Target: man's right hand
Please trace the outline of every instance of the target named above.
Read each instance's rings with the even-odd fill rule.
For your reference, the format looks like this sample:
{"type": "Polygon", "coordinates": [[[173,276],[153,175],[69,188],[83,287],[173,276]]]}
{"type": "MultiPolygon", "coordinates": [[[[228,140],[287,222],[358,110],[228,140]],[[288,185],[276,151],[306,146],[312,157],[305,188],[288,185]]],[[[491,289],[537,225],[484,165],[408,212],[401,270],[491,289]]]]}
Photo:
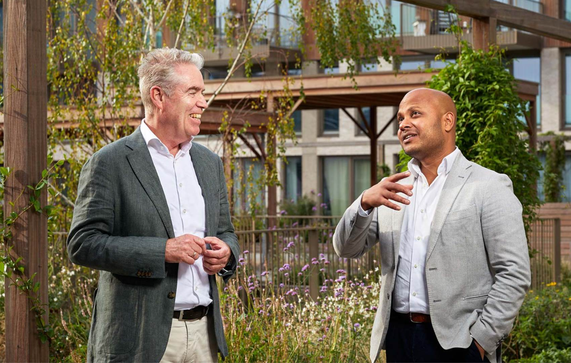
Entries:
{"type": "Polygon", "coordinates": [[[190,265],[194,264],[201,254],[202,256],[206,250],[206,245],[204,239],[190,234],[186,234],[181,236],[167,240],[165,252],[165,262],[174,263],[184,262],[190,265]]]}
{"type": "Polygon", "coordinates": [[[411,172],[407,171],[406,172],[398,173],[385,178],[375,185],[368,189],[364,192],[361,201],[361,206],[365,211],[374,207],[378,207],[383,205],[394,210],[399,210],[402,208],[392,202],[390,200],[409,205],[409,200],[402,196],[400,196],[396,193],[403,193],[409,196],[412,196],[413,185],[403,185],[396,182],[409,176],[411,172]]]}

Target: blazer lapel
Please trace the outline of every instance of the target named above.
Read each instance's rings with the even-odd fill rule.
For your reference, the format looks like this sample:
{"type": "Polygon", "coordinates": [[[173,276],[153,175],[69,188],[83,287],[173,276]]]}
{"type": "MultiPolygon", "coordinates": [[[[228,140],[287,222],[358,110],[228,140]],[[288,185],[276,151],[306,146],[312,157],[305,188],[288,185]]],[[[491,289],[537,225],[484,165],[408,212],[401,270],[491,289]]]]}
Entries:
{"type": "MultiPolygon", "coordinates": [[[[393,240],[394,262],[394,266],[397,266],[398,262],[400,247],[400,241],[402,226],[407,205],[401,204],[399,203],[401,210],[390,213],[391,217],[392,227],[393,240]]],[[[410,176],[401,181],[401,184],[412,184],[414,181],[414,177],[410,176]]]]}
{"type": "Polygon", "coordinates": [[[147,146],[139,128],[129,138],[126,146],[132,150],[127,156],[128,161],[134,173],[156,209],[167,232],[169,238],[174,238],[174,231],[167,202],[162,188],[161,183],[155,168],[147,146]]]}
{"type": "Polygon", "coordinates": [[[459,154],[456,159],[452,168],[443,187],[440,198],[438,202],[432,223],[428,246],[426,259],[428,260],[437,242],[444,223],[456,198],[466,182],[472,171],[472,164],[461,154],[459,154]]]}
{"type": "Polygon", "coordinates": [[[217,191],[216,187],[217,183],[212,177],[217,170],[212,170],[212,166],[207,163],[203,150],[201,150],[199,145],[193,144],[190,150],[190,154],[197,178],[202,191],[202,195],[204,199],[205,206],[206,226],[205,236],[212,235],[216,235],[216,229],[211,225],[215,220],[213,213],[214,213],[213,209],[210,204],[218,200],[216,195],[217,191]]]}

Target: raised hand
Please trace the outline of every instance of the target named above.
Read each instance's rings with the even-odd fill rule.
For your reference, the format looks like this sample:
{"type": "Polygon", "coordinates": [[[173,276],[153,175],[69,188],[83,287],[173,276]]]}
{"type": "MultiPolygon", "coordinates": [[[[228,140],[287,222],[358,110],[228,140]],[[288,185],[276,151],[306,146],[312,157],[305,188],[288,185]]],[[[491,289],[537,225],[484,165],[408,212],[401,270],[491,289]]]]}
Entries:
{"type": "Polygon", "coordinates": [[[375,185],[365,191],[362,196],[361,205],[365,211],[374,207],[385,206],[395,210],[399,210],[402,208],[391,201],[393,201],[408,205],[410,203],[408,199],[398,194],[399,193],[403,193],[408,196],[412,196],[413,184],[407,185],[396,183],[400,180],[409,176],[410,172],[406,172],[398,173],[385,178],[375,185]]]}

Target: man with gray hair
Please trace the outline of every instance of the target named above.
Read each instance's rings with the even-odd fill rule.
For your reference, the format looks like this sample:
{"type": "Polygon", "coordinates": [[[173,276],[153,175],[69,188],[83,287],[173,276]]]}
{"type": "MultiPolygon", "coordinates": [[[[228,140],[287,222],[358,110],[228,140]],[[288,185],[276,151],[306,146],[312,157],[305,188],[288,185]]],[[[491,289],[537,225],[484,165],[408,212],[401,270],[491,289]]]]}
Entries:
{"type": "Polygon", "coordinates": [[[88,348],[87,362],[217,362],[219,351],[223,359],[228,353],[220,311],[215,275],[220,275],[226,281],[235,271],[239,247],[230,218],[225,179],[221,159],[201,145],[191,142],[200,131],[201,115],[208,106],[203,94],[205,87],[200,70],[204,61],[200,55],[174,49],[156,49],[146,55],[139,68],[139,84],[146,115],[140,127],[131,135],[104,147],[93,155],[82,169],[73,220],[68,240],[68,254],[74,263],[101,270],[95,298],[88,348]]]}

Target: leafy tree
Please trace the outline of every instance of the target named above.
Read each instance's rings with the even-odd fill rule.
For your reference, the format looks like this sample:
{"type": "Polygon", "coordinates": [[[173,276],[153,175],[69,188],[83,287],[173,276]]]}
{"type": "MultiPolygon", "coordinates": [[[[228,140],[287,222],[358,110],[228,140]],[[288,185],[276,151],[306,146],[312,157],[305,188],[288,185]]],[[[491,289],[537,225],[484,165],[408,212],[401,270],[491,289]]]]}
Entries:
{"type": "MultiPolygon", "coordinates": [[[[446,66],[428,82],[428,87],[447,93],[455,102],[457,110],[456,144],[468,159],[482,166],[507,175],[512,181],[515,194],[523,205],[524,220],[527,227],[535,217],[535,210],[540,203],[535,189],[541,166],[536,154],[530,151],[528,141],[524,136],[526,132],[526,126],[522,121],[526,108],[524,103],[518,96],[515,79],[505,68],[504,52],[494,45],[487,51],[473,49],[467,42],[461,41],[460,51],[456,62],[447,62],[446,66]]],[[[410,158],[402,150],[399,167],[404,167],[410,158]]]]}

